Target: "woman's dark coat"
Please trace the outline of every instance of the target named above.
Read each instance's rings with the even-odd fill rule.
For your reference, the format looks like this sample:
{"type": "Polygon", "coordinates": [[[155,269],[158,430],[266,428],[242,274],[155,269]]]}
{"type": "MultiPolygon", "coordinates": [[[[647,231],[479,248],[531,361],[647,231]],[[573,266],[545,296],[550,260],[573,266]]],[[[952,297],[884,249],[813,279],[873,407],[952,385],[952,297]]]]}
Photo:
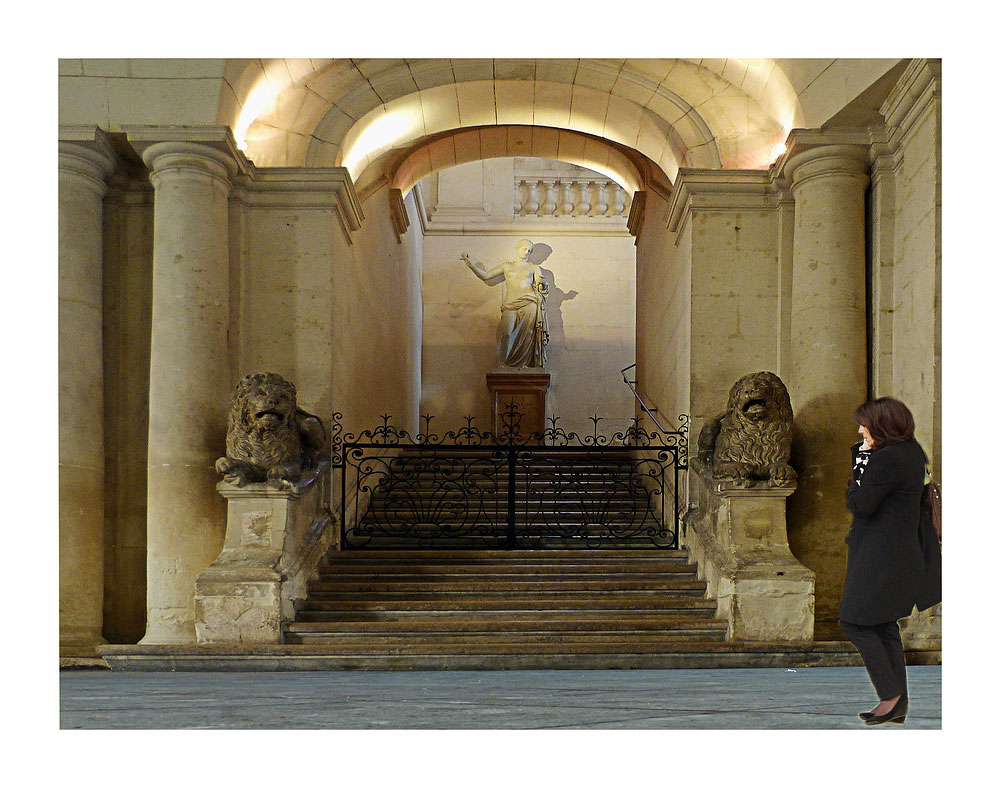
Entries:
{"type": "MultiPolygon", "coordinates": [[[[933,579],[925,568],[925,536],[921,535],[921,498],[923,490],[925,459],[917,440],[911,440],[873,450],[859,483],[852,481],[847,494],[847,504],[854,517],[847,539],[848,563],[840,609],[840,620],[868,626],[897,620],[910,615],[919,597],[922,610],[940,600],[940,564],[937,569],[937,593],[925,586],[925,579],[933,584],[933,579]]],[[[852,455],[856,459],[860,443],[852,447],[852,455]]],[[[927,551],[931,558],[937,549],[936,537],[932,550],[927,551]]]]}

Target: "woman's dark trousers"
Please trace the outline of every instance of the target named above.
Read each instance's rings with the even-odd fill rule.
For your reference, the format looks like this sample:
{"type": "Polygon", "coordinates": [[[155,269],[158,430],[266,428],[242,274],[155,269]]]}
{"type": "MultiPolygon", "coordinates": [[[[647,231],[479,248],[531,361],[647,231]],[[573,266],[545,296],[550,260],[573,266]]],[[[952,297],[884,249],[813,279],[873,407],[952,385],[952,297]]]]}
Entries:
{"type": "Polygon", "coordinates": [[[898,625],[895,621],[869,626],[854,624],[841,620],[840,625],[845,634],[860,653],[872,683],[880,700],[887,700],[897,696],[908,698],[904,654],[898,625]]]}

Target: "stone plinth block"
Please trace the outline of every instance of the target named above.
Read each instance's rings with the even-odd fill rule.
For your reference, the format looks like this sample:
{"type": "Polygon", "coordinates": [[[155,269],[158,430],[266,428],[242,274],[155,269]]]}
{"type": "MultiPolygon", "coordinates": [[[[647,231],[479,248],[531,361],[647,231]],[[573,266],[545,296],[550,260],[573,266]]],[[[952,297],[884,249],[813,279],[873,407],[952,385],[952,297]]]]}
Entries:
{"type": "Polygon", "coordinates": [[[691,499],[694,504],[686,516],[685,542],[693,560],[698,562],[699,572],[708,585],[708,593],[718,601],[718,613],[729,621],[727,639],[731,641],[799,641],[813,639],[814,622],[815,575],[794,557],[788,546],[784,502],[796,490],[793,485],[777,487],[762,483],[738,488],[735,483],[716,481],[710,471],[696,459],[691,459],[691,499]]]}
{"type": "Polygon", "coordinates": [[[543,434],[545,427],[546,397],[551,375],[540,370],[521,369],[506,371],[501,369],[487,373],[486,381],[490,394],[493,417],[493,431],[496,436],[502,436],[512,430],[522,436],[527,437],[534,433],[543,434]],[[516,424],[509,425],[511,403],[515,406],[517,413],[515,418],[516,424]]]}
{"type": "Polygon", "coordinates": [[[195,626],[198,643],[282,643],[282,624],[294,618],[294,602],[305,598],[307,581],[328,549],[335,529],[331,527],[329,463],[324,462],[318,471],[307,471],[294,489],[278,490],[264,483],[248,484],[242,487],[222,481],[216,487],[227,500],[227,526],[224,547],[216,560],[198,576],[195,587],[195,626]]]}

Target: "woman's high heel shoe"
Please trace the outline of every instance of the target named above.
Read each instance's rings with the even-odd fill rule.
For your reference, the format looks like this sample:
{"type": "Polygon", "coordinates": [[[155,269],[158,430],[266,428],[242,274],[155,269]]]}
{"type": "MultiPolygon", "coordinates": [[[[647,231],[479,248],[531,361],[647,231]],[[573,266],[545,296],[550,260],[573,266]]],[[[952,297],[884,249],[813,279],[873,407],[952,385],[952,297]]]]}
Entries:
{"type": "Polygon", "coordinates": [[[892,709],[884,715],[874,715],[870,713],[863,713],[859,715],[864,721],[867,726],[874,726],[888,723],[901,724],[905,722],[906,715],[908,711],[908,700],[905,698],[900,698],[892,709]]]}

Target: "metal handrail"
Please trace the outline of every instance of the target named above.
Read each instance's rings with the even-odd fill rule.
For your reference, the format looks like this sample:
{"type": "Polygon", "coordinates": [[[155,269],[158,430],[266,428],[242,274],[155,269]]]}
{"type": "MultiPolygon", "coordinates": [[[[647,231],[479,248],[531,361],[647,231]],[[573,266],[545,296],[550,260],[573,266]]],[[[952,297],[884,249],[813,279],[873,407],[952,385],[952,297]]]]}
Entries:
{"type": "Polygon", "coordinates": [[[654,408],[650,409],[642,399],[634,385],[637,381],[634,380],[630,381],[625,373],[628,371],[636,368],[637,362],[621,370],[624,382],[632,392],[639,404],[641,409],[644,413],[648,414],[661,433],[667,432],[653,414],[658,409],[654,408]]]}

